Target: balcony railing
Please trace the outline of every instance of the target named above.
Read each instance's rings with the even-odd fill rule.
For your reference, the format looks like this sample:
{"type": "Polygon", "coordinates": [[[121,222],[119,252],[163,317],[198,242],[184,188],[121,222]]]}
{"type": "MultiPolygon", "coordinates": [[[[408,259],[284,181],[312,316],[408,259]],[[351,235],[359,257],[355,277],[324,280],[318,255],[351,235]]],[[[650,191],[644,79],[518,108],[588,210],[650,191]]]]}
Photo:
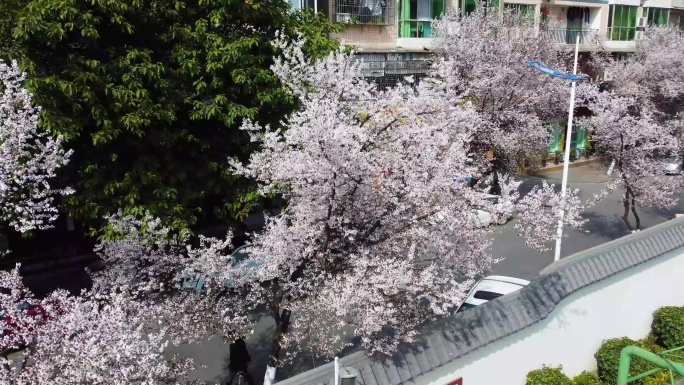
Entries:
{"type": "Polygon", "coordinates": [[[635,37],[636,31],[636,27],[612,27],[607,29],[607,39],[614,41],[633,41],[635,37]]]}
{"type": "Polygon", "coordinates": [[[360,24],[385,25],[393,23],[396,12],[394,5],[394,0],[335,0],[335,10],[334,21],[339,23],[360,24]]]}
{"type": "Polygon", "coordinates": [[[580,39],[580,44],[598,44],[598,29],[583,29],[561,28],[553,29],[555,28],[547,28],[541,32],[546,34],[555,42],[561,44],[575,44],[578,35],[580,39]]]}

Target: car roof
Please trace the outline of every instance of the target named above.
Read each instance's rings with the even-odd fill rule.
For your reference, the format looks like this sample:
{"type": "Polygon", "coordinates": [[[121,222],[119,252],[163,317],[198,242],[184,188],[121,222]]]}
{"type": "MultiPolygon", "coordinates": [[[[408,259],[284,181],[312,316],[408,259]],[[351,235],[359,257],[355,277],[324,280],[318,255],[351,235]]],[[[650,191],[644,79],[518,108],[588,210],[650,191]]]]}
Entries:
{"type": "Polygon", "coordinates": [[[477,283],[464,302],[473,305],[479,305],[489,301],[484,299],[475,298],[476,293],[482,291],[504,295],[514,292],[529,284],[529,281],[512,277],[498,276],[487,276],[477,283]]]}

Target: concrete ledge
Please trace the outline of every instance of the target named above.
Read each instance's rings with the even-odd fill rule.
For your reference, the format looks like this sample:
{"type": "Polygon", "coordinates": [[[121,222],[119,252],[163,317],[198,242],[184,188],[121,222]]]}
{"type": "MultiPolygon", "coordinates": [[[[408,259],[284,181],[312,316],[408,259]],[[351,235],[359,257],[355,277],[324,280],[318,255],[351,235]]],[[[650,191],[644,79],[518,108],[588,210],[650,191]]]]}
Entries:
{"type": "MultiPolygon", "coordinates": [[[[606,159],[599,157],[594,157],[594,158],[572,162],[571,161],[568,168],[572,168],[579,167],[585,165],[599,163],[606,159]]],[[[532,172],[525,172],[525,174],[541,174],[558,171],[563,171],[563,163],[559,163],[558,165],[552,165],[536,170],[532,172]]]]}

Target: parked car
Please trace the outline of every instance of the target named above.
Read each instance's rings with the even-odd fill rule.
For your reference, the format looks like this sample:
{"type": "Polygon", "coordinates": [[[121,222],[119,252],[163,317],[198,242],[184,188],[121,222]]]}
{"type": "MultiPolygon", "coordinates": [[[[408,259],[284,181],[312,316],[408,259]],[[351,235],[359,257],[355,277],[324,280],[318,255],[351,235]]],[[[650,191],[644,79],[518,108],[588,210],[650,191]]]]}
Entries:
{"type": "Polygon", "coordinates": [[[456,313],[464,311],[487,302],[494,299],[521,289],[529,284],[529,281],[517,278],[492,275],[484,278],[477,282],[470,291],[461,305],[457,308],[456,313]]]}
{"type": "MultiPolygon", "coordinates": [[[[37,320],[38,324],[45,322],[47,315],[43,306],[31,304],[26,301],[21,301],[16,306],[17,310],[26,312],[26,315],[37,320]]],[[[11,316],[7,315],[7,313],[4,309],[0,308],[0,317],[2,324],[2,332],[1,336],[4,337],[13,335],[19,327],[14,321],[11,316]]],[[[9,346],[0,346],[0,352],[4,352],[12,347],[9,346]]],[[[20,349],[25,344],[21,341],[17,341],[20,349]]]]}
{"type": "MultiPolygon", "coordinates": [[[[471,216],[474,226],[479,228],[486,227],[493,225],[502,225],[508,222],[513,217],[515,210],[514,204],[510,202],[505,202],[502,206],[500,212],[494,214],[488,211],[480,209],[476,209],[471,216]]],[[[485,199],[494,205],[499,205],[499,196],[491,194],[486,194],[485,199]]]]}
{"type": "Polygon", "coordinates": [[[682,159],[676,156],[669,157],[665,157],[660,159],[660,168],[663,173],[667,175],[680,175],[684,171],[682,159]]]}
{"type": "MultiPolygon", "coordinates": [[[[255,268],[261,265],[261,262],[249,258],[249,251],[250,244],[245,244],[234,250],[231,254],[231,267],[238,270],[255,268]]],[[[182,286],[185,289],[193,289],[200,294],[206,280],[206,276],[193,276],[188,274],[184,276],[182,286]]],[[[231,288],[234,286],[233,281],[229,279],[224,282],[224,284],[227,288],[231,288]]],[[[259,280],[259,278],[255,276],[251,276],[250,279],[255,282],[259,280]]]]}

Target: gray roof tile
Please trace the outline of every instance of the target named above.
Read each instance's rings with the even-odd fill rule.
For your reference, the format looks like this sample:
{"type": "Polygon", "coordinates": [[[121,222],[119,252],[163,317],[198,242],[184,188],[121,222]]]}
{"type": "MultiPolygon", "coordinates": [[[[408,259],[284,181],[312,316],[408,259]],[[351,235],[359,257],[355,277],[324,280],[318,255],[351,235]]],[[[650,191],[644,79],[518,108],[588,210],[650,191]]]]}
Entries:
{"type": "Polygon", "coordinates": [[[403,356],[399,356],[395,358],[395,360],[397,369],[400,379],[400,383],[406,382],[410,380],[415,377],[411,374],[411,373],[408,368],[408,365],[406,361],[403,356]]]}
{"type": "MultiPolygon", "coordinates": [[[[370,357],[361,350],[340,359],[340,366],[352,366],[359,370],[361,377],[357,383],[364,385],[399,385],[410,381],[421,375],[486,345],[525,328],[546,318],[563,298],[578,290],[636,265],[665,254],[670,251],[684,246],[684,218],[674,220],[567,257],[547,267],[526,287],[521,290],[491,301],[466,312],[442,319],[424,328],[423,338],[411,345],[403,344],[393,357],[370,357]]],[[[329,385],[334,373],[334,366],[330,363],[280,382],[279,385],[329,385]]]]}
{"type": "Polygon", "coordinates": [[[404,356],[408,365],[408,368],[410,372],[414,377],[422,373],[416,357],[412,352],[407,352],[404,356]]]}
{"type": "Polygon", "coordinates": [[[375,376],[378,385],[390,385],[390,382],[384,367],[383,363],[379,360],[373,360],[371,363],[371,368],[375,376]]]}
{"type": "Polygon", "coordinates": [[[389,358],[384,360],[383,364],[384,370],[387,376],[389,384],[395,384],[403,382],[398,371],[397,367],[394,362],[392,362],[389,358]]]}
{"type": "Polygon", "coordinates": [[[371,362],[369,359],[369,361],[365,363],[360,371],[360,375],[362,376],[364,381],[366,385],[379,385],[376,379],[375,374],[372,369],[371,366],[371,362]]]}

